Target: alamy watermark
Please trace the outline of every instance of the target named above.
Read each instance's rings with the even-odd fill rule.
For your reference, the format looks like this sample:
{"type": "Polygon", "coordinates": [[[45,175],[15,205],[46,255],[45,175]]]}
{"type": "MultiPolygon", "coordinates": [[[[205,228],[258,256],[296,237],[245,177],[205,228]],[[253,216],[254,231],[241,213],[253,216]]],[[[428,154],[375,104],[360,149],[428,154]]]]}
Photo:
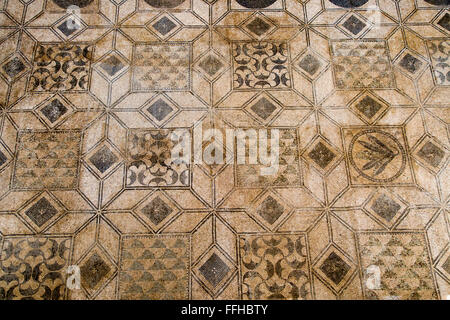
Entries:
{"type": "Polygon", "coordinates": [[[192,158],[194,164],[200,164],[204,163],[208,165],[229,164],[239,164],[261,165],[259,175],[273,175],[277,173],[279,166],[279,145],[280,133],[278,129],[228,129],[224,130],[216,129],[209,129],[203,130],[202,126],[200,125],[194,128],[193,133],[186,129],[176,129],[171,134],[171,140],[175,143],[175,147],[171,150],[171,159],[172,163],[190,163],[192,158]]]}

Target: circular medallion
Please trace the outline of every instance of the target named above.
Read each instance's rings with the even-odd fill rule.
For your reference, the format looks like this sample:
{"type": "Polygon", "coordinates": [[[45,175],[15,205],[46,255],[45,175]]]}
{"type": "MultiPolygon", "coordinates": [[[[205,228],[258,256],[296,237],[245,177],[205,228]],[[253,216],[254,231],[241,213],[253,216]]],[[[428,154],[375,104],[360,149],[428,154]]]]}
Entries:
{"type": "Polygon", "coordinates": [[[158,8],[174,8],[182,4],[185,0],[144,0],[146,3],[153,7],[158,8]]]}
{"type": "Polygon", "coordinates": [[[277,1],[278,0],[236,0],[240,5],[246,7],[246,8],[257,9],[265,8],[271,5],[277,1]]]}
{"type": "Polygon", "coordinates": [[[359,7],[367,3],[369,1],[367,0],[328,0],[332,3],[337,6],[345,8],[350,8],[359,7]]]}
{"type": "Polygon", "coordinates": [[[70,7],[71,6],[76,6],[80,8],[83,8],[87,6],[93,2],[93,0],[53,0],[54,3],[60,7],[66,9],[70,7]]]}
{"type": "Polygon", "coordinates": [[[404,148],[394,136],[386,132],[378,130],[368,130],[357,133],[353,138],[350,144],[349,151],[349,157],[351,165],[355,168],[360,175],[373,182],[391,182],[400,176],[405,169],[406,163],[406,154],[404,148]]]}

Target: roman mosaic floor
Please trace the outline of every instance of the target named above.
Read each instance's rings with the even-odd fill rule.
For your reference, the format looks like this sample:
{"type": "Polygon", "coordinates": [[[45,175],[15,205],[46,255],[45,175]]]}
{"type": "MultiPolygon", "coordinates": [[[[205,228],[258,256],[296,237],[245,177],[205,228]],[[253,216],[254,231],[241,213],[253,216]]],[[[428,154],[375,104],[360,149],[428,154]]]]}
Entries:
{"type": "MultiPolygon", "coordinates": [[[[448,299],[450,292],[450,173],[449,169],[450,75],[450,3],[445,0],[0,0],[0,299],[448,299]],[[185,162],[173,161],[171,155],[177,145],[171,138],[183,129],[188,134],[199,128],[225,134],[228,129],[279,129],[279,169],[263,175],[264,164],[238,163],[233,149],[231,162],[219,163],[195,162],[192,156],[185,162]]],[[[202,141],[190,140],[188,147],[218,153],[229,150],[229,144],[219,138],[202,141]]]]}

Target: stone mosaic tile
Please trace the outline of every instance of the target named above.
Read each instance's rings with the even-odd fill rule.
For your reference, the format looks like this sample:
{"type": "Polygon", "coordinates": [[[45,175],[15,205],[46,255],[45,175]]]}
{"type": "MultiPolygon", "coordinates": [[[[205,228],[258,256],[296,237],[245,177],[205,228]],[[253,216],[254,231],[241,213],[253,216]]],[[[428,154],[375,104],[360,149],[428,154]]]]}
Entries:
{"type": "MultiPolygon", "coordinates": [[[[92,57],[92,47],[85,44],[78,44],[74,43],[62,44],[37,44],[33,65],[33,70],[29,82],[28,91],[52,91],[79,90],[86,91],[89,87],[90,65],[92,57]]],[[[22,67],[18,69],[16,68],[9,70],[9,73],[16,74],[22,67]]]]}
{"type": "MultiPolygon", "coordinates": [[[[133,90],[137,91],[154,90],[189,90],[190,86],[190,49],[188,45],[182,44],[152,44],[148,45],[140,45],[136,46],[133,59],[134,60],[133,75],[133,90]]],[[[160,33],[165,34],[169,32],[170,27],[174,28],[174,25],[169,25],[167,21],[159,21],[152,26],[160,33]]]]}
{"type": "Polygon", "coordinates": [[[404,0],[400,1],[348,0],[132,0],[4,0],[0,7],[0,299],[291,299],[445,299],[450,295],[449,72],[449,8],[446,0],[404,0]]]}
{"type": "Polygon", "coordinates": [[[431,273],[431,268],[428,254],[424,239],[422,234],[408,233],[393,233],[389,234],[381,233],[368,233],[360,236],[360,248],[361,252],[362,268],[366,268],[370,265],[375,266],[380,269],[381,278],[379,285],[372,288],[368,288],[365,293],[368,299],[378,299],[384,295],[391,296],[395,296],[401,299],[434,299],[437,297],[431,273]]]}
{"type": "Polygon", "coordinates": [[[187,299],[189,291],[188,285],[189,281],[189,251],[190,245],[189,238],[185,236],[148,236],[146,237],[135,237],[125,238],[122,248],[122,261],[120,279],[120,298],[128,300],[174,300],[187,299]]]}
{"type": "Polygon", "coordinates": [[[41,237],[32,236],[30,237],[17,237],[5,238],[3,241],[0,267],[2,271],[2,275],[0,279],[2,286],[0,291],[2,300],[32,299],[39,300],[61,300],[65,298],[67,289],[66,288],[67,267],[69,263],[71,243],[71,238],[41,237]],[[35,259],[39,257],[42,259],[35,259]]]}
{"type": "Polygon", "coordinates": [[[240,254],[242,285],[242,298],[251,300],[270,299],[311,299],[311,286],[308,269],[308,262],[305,237],[302,235],[293,235],[273,234],[271,235],[242,235],[240,238],[240,254]]]}
{"type": "MultiPolygon", "coordinates": [[[[58,189],[71,189],[76,188],[77,183],[81,138],[81,133],[77,131],[25,131],[19,133],[14,171],[11,181],[11,189],[41,189],[45,188],[58,189]]],[[[65,110],[59,105],[55,108],[60,108],[55,115],[45,108],[42,111],[44,115],[48,114],[51,120],[59,116],[60,110],[65,110]]]]}

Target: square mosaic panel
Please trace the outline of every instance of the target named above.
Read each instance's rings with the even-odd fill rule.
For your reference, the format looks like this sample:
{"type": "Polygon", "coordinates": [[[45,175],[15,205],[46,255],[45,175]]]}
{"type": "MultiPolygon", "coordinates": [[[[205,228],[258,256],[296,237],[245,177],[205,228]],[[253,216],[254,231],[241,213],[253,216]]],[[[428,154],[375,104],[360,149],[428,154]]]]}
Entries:
{"type": "Polygon", "coordinates": [[[19,133],[17,151],[11,185],[12,189],[40,189],[44,188],[53,189],[73,189],[77,187],[78,183],[78,179],[81,138],[81,132],[77,131],[24,131],[19,133]]]}
{"type": "Polygon", "coordinates": [[[400,128],[379,127],[375,129],[371,127],[362,127],[360,128],[348,128],[344,129],[345,144],[350,173],[350,178],[352,183],[357,185],[361,184],[366,185],[376,184],[380,185],[411,184],[413,180],[409,157],[406,152],[403,134],[400,128]]]}
{"type": "Polygon", "coordinates": [[[120,277],[120,298],[126,300],[180,300],[187,299],[189,292],[188,288],[189,278],[188,278],[190,255],[190,241],[188,236],[139,236],[137,237],[126,237],[123,241],[121,256],[120,277]]]}
{"type": "MultiPolygon", "coordinates": [[[[299,157],[297,146],[298,140],[297,134],[295,130],[281,130],[279,133],[279,150],[278,169],[272,174],[266,174],[264,170],[269,169],[268,166],[260,164],[237,164],[236,169],[237,181],[236,185],[240,187],[275,186],[293,186],[301,184],[299,157]]],[[[269,148],[268,153],[272,152],[269,148]]]]}
{"type": "Polygon", "coordinates": [[[347,41],[335,41],[331,42],[331,49],[335,84],[337,88],[342,89],[365,88],[395,88],[393,74],[391,68],[387,47],[385,41],[352,41],[347,41]]]}
{"type": "Polygon", "coordinates": [[[60,300],[65,299],[67,270],[71,247],[71,237],[65,237],[58,238],[53,237],[6,237],[3,242],[0,260],[0,300],[60,300]]]}
{"type": "Polygon", "coordinates": [[[254,89],[273,88],[282,89],[291,87],[291,82],[289,58],[288,43],[280,42],[272,42],[261,41],[257,42],[236,42],[232,44],[233,68],[233,89],[254,89]]]}
{"type": "Polygon", "coordinates": [[[132,130],[128,136],[127,145],[128,158],[127,171],[127,187],[146,187],[151,186],[156,187],[160,186],[169,187],[173,186],[182,187],[190,186],[190,164],[175,156],[172,158],[172,152],[177,152],[173,150],[183,138],[179,135],[177,135],[177,131],[171,130],[132,130]]]}
{"type": "Polygon", "coordinates": [[[28,90],[34,92],[76,91],[86,91],[89,89],[91,64],[93,52],[93,46],[88,44],[68,43],[42,43],[37,45],[33,62],[33,70],[28,85],[28,90]]]}
{"type": "Polygon", "coordinates": [[[259,235],[241,235],[239,239],[239,244],[242,290],[242,298],[252,300],[273,300],[287,299],[292,300],[307,299],[311,298],[311,289],[310,279],[308,271],[308,260],[306,248],[306,243],[304,235],[264,234],[259,235]]]}
{"type": "Polygon", "coordinates": [[[390,297],[403,300],[436,299],[436,293],[433,278],[431,272],[430,259],[424,236],[422,233],[408,233],[365,233],[359,235],[359,240],[362,268],[363,272],[376,270],[376,276],[380,275],[380,281],[369,286],[364,286],[365,294],[369,299],[386,299],[390,297]]]}
{"type": "Polygon", "coordinates": [[[158,44],[137,45],[134,49],[134,63],[132,69],[132,87],[134,91],[171,90],[189,90],[191,81],[190,77],[191,50],[189,44],[158,44]]]}

